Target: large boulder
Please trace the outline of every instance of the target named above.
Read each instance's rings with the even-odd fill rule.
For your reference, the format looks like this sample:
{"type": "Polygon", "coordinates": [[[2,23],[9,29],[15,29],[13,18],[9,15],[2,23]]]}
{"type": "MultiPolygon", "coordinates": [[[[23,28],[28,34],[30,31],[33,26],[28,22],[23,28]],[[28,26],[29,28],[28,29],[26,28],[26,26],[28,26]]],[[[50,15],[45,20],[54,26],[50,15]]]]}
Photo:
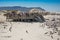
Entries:
{"type": "Polygon", "coordinates": [[[32,9],[28,12],[31,13],[40,13],[41,10],[37,9],[32,9]]]}

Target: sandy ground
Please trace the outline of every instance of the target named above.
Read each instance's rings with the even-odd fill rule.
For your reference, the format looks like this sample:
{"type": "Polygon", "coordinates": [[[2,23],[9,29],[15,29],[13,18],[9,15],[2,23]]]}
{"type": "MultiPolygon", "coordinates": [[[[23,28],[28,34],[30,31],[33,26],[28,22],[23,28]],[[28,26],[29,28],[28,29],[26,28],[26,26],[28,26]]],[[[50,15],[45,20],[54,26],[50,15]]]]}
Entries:
{"type": "Polygon", "coordinates": [[[54,38],[52,39],[49,35],[48,33],[48,35],[44,34],[46,32],[51,30],[52,29],[47,29],[47,26],[44,25],[44,23],[37,23],[39,22],[35,23],[36,22],[30,23],[18,22],[10,22],[12,23],[8,22],[4,22],[6,23],[0,24],[0,40],[60,40],[56,38],[60,38],[60,36],[59,36],[56,34],[53,35],[54,38]],[[4,26],[6,26],[5,30],[4,27],[4,26]],[[10,28],[11,30],[9,30],[10,28]],[[12,28],[13,29],[11,29],[11,28],[12,28]]]}
{"type": "MultiPolygon", "coordinates": [[[[57,33],[53,34],[53,37],[50,37],[52,36],[48,33],[47,35],[44,33],[51,31],[52,31],[52,27],[51,29],[46,28],[49,26],[47,26],[43,23],[35,22],[30,23],[24,22],[5,22],[6,21],[6,17],[5,17],[2,15],[0,15],[0,22],[4,22],[6,23],[0,23],[0,40],[60,40],[60,36],[56,34],[59,34],[57,33]]],[[[46,16],[45,17],[45,18],[50,19],[52,19],[53,16],[49,15],[48,15],[46,16]]],[[[56,16],[54,15],[54,17],[59,17],[60,19],[60,16],[56,16]]],[[[60,27],[58,27],[59,29],[60,31],[60,27]]]]}

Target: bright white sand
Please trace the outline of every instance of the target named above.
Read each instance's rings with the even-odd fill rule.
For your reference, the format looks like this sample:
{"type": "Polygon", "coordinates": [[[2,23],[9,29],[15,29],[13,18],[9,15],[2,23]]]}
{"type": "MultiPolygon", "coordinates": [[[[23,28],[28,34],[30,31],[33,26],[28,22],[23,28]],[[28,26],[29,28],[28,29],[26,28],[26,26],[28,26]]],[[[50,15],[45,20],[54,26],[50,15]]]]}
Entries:
{"type": "MultiPolygon", "coordinates": [[[[57,35],[57,33],[53,35],[53,39],[49,36],[49,34],[46,35],[46,34],[43,34],[49,31],[51,31],[52,29],[48,29],[46,25],[44,25],[44,23],[39,23],[38,22],[36,23],[36,22],[33,22],[33,23],[28,23],[26,22],[26,23],[25,22],[11,22],[11,23],[10,22],[5,22],[6,21],[6,17],[4,17],[3,15],[0,15],[0,22],[5,22],[4,24],[0,24],[0,40],[57,40],[57,38],[60,38],[60,36],[57,35]],[[12,31],[11,32],[9,30],[10,27],[12,27],[12,31]],[[5,26],[3,26],[4,25],[6,26],[6,29],[3,28],[5,26]],[[7,25],[7,26],[6,25],[7,25]]],[[[45,16],[46,19],[52,19],[53,16],[50,15],[45,16]]],[[[55,17],[60,17],[60,16],[55,16],[55,17]]],[[[59,30],[60,30],[60,27],[59,27],[59,30]]]]}
{"type": "Polygon", "coordinates": [[[4,23],[8,25],[5,30],[4,28],[3,30],[3,26],[1,26],[5,24],[1,24],[0,25],[0,40],[57,40],[58,37],[59,39],[60,36],[57,36],[57,34],[52,35],[55,37],[53,39],[49,36],[44,34],[46,32],[52,29],[47,29],[47,26],[44,25],[44,23],[30,23],[18,22],[12,22],[10,23],[8,22],[4,23]],[[12,31],[10,33],[9,29],[11,26],[12,24],[12,31]],[[6,37],[9,36],[11,37],[6,37]],[[27,29],[27,33],[26,31],[27,29]],[[3,34],[3,32],[4,32],[4,33],[3,34]]]}

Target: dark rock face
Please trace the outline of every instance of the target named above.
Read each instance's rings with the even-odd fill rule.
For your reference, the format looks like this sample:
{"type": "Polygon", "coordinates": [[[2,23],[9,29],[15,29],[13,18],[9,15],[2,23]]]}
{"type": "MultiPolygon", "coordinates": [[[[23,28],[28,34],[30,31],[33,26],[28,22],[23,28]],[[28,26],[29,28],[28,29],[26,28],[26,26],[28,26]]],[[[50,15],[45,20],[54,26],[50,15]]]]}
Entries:
{"type": "Polygon", "coordinates": [[[14,13],[10,14],[5,14],[8,20],[9,19],[13,19],[14,22],[18,22],[16,21],[21,22],[45,22],[45,20],[43,16],[38,14],[37,12],[37,14],[33,13],[33,15],[28,13],[26,13],[20,16],[17,14],[12,14],[14,13]]]}
{"type": "Polygon", "coordinates": [[[22,18],[18,19],[13,19],[14,22],[45,22],[45,20],[43,16],[41,14],[41,18],[40,16],[32,17],[30,20],[30,16],[27,20],[27,18],[21,19],[22,18]]]}
{"type": "Polygon", "coordinates": [[[35,19],[36,21],[40,22],[44,22],[45,20],[43,16],[41,14],[40,16],[36,16],[35,19]]]}

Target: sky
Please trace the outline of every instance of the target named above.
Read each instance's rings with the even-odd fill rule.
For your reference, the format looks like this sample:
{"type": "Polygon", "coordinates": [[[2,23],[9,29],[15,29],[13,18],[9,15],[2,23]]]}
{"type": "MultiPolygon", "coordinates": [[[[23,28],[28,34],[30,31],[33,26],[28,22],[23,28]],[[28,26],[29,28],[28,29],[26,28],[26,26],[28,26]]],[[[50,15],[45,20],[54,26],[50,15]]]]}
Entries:
{"type": "Polygon", "coordinates": [[[16,6],[29,7],[40,7],[46,10],[46,11],[59,12],[60,12],[60,0],[0,0],[0,7],[9,6],[16,6]]]}

